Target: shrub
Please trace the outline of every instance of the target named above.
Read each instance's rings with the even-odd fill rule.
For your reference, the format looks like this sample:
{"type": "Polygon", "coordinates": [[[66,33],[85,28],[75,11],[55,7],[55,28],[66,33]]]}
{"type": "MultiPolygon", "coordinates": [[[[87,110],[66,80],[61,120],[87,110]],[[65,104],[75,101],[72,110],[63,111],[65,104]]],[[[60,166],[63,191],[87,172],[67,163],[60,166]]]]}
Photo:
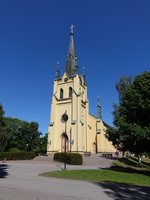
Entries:
{"type": "Polygon", "coordinates": [[[35,157],[35,153],[33,152],[0,152],[0,160],[4,160],[6,157],[6,160],[29,160],[34,158],[35,157]]]}
{"type": "MultiPolygon", "coordinates": [[[[78,165],[82,165],[83,162],[82,155],[77,153],[66,153],[66,162],[67,164],[78,165]]],[[[55,153],[54,156],[54,160],[60,162],[64,162],[65,153],[55,153]]]]}
{"type": "Polygon", "coordinates": [[[17,148],[12,148],[11,147],[10,152],[23,152],[17,148]]]}

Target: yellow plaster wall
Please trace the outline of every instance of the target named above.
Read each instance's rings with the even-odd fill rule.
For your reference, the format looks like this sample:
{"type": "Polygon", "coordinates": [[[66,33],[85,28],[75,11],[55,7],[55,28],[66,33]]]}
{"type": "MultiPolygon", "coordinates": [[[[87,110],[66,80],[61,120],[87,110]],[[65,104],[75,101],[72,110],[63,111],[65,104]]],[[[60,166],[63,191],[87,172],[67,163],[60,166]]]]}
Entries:
{"type": "Polygon", "coordinates": [[[96,144],[96,118],[90,114],[88,114],[88,126],[89,138],[90,142],[89,143],[89,149],[91,153],[97,153],[95,152],[94,151],[94,144],[96,144]]]}
{"type": "Polygon", "coordinates": [[[108,141],[105,135],[106,129],[107,129],[102,120],[101,119],[98,123],[97,121],[97,129],[100,129],[100,134],[97,134],[97,141],[98,147],[97,145],[98,149],[98,152],[105,152],[103,153],[107,152],[111,152],[109,153],[113,152],[113,154],[116,150],[112,144],[112,142],[108,141]]]}

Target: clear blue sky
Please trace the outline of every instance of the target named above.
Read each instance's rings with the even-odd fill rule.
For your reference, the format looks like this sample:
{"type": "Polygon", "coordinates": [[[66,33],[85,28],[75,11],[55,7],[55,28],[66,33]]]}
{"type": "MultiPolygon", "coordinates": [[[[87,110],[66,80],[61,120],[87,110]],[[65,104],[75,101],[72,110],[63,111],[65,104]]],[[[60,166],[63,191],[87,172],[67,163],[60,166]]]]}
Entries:
{"type": "Polygon", "coordinates": [[[118,95],[115,89],[115,85],[121,75],[136,75],[145,71],[150,71],[150,0],[93,0],[78,0],[74,1],[66,0],[0,0],[0,101],[3,105],[6,116],[16,117],[23,120],[39,122],[40,130],[44,135],[47,131],[50,118],[50,111],[51,99],[53,91],[53,81],[55,77],[56,65],[58,60],[60,64],[61,75],[63,75],[69,42],[69,26],[73,23],[75,27],[75,33],[74,37],[79,69],[80,73],[82,72],[82,67],[86,66],[86,79],[88,87],[88,97],[90,101],[90,112],[96,116],[97,95],[100,95],[100,102],[102,106],[102,116],[104,121],[112,126],[113,117],[111,113],[113,109],[112,104],[118,101],[118,95]]]}

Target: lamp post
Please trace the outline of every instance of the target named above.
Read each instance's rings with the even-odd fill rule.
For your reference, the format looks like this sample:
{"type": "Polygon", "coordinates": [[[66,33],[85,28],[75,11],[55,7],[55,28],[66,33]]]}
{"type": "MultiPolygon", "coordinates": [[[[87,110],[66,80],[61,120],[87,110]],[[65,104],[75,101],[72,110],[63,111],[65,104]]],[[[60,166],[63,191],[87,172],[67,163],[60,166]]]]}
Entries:
{"type": "Polygon", "coordinates": [[[67,111],[64,111],[66,112],[62,115],[61,120],[62,123],[65,123],[65,150],[64,163],[64,170],[66,170],[66,134],[67,136],[66,131],[66,124],[68,120],[68,118],[67,111]]]}

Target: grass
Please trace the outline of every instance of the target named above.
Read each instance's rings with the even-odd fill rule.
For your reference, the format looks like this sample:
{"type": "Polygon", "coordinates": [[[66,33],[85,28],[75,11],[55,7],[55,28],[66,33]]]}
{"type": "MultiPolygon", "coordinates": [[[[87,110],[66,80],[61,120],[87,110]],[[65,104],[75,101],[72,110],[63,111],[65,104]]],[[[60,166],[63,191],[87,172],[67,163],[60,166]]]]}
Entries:
{"type": "Polygon", "coordinates": [[[136,157],[132,157],[130,158],[121,158],[116,162],[114,163],[114,167],[115,165],[117,166],[126,167],[130,167],[134,169],[141,170],[141,169],[146,170],[150,170],[150,158],[142,158],[142,163],[141,167],[138,167],[138,159],[136,157]]]}
{"type": "Polygon", "coordinates": [[[111,168],[112,170],[116,171],[120,171],[132,173],[142,174],[150,176],[150,159],[148,158],[142,158],[142,164],[139,168],[138,165],[138,159],[135,157],[131,157],[133,158],[123,158],[119,159],[115,162],[113,164],[111,168]]]}
{"type": "Polygon", "coordinates": [[[146,158],[142,159],[142,166],[140,167],[137,166],[138,164],[137,158],[122,158],[115,161],[110,169],[90,170],[75,170],[61,171],[57,171],[44,173],[42,174],[43,176],[52,177],[63,178],[81,180],[96,182],[110,182],[117,183],[130,184],[142,186],[150,186],[150,159],[146,158]]]}

